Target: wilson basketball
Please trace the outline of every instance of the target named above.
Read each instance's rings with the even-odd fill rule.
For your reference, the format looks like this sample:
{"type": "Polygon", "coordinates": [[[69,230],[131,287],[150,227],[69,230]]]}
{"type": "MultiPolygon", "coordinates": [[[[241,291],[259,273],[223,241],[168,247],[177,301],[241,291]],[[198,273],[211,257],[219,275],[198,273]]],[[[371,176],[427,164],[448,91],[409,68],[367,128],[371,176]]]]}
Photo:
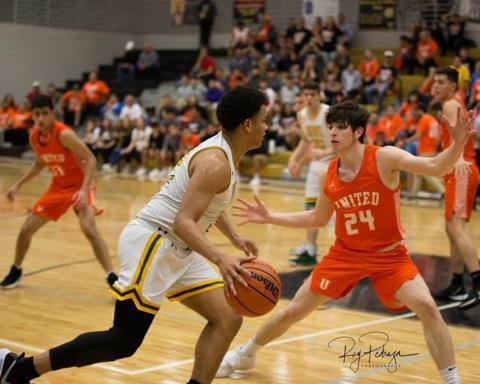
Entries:
{"type": "Polygon", "coordinates": [[[244,278],[249,287],[245,287],[236,281],[234,282],[237,295],[231,295],[226,299],[234,311],[245,316],[252,317],[262,316],[272,310],[279,300],[281,293],[281,281],[276,271],[267,263],[257,259],[245,262],[241,265],[250,272],[250,278],[244,278]]]}

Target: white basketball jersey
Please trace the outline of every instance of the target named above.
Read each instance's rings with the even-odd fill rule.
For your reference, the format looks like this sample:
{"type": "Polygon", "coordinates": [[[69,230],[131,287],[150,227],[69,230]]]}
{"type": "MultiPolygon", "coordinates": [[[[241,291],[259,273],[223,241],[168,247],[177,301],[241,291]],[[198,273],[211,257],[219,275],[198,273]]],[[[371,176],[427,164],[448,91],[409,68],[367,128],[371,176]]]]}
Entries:
{"type": "Polygon", "coordinates": [[[325,149],[330,147],[330,134],[326,122],[326,113],[328,112],[329,106],[326,104],[321,103],[320,108],[318,113],[314,119],[310,119],[308,115],[307,106],[298,112],[298,122],[300,126],[302,131],[308,140],[318,149],[325,149]]]}
{"type": "Polygon", "coordinates": [[[202,143],[184,156],[177,164],[170,174],[166,182],[155,196],[147,203],[145,207],[138,212],[137,218],[150,224],[154,229],[170,238],[175,244],[187,250],[188,246],[172,230],[173,223],[184,197],[190,178],[188,171],[190,160],[199,152],[212,148],[217,148],[224,151],[229,163],[231,171],[230,183],[227,189],[213,198],[203,215],[198,221],[197,224],[202,230],[207,231],[217,220],[223,211],[227,209],[234,199],[235,191],[238,179],[238,173],[235,168],[232,155],[231,148],[221,132],[202,143]]]}

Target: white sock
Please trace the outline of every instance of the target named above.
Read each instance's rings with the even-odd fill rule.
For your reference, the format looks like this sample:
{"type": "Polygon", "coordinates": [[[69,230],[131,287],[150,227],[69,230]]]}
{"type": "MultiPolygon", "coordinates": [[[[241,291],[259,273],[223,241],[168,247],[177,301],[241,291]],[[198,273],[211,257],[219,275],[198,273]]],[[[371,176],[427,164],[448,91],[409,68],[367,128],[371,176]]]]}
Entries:
{"type": "Polygon", "coordinates": [[[253,338],[252,338],[245,344],[240,346],[239,348],[239,352],[244,355],[251,356],[255,355],[258,350],[264,346],[259,345],[255,343],[253,338]]]}
{"type": "Polygon", "coordinates": [[[462,382],[461,381],[458,375],[456,365],[454,365],[441,370],[440,369],[440,374],[445,384],[459,384],[462,382]]]}
{"type": "Polygon", "coordinates": [[[305,245],[305,249],[310,256],[314,256],[316,255],[316,251],[317,249],[316,244],[310,244],[306,243],[305,245]]]}

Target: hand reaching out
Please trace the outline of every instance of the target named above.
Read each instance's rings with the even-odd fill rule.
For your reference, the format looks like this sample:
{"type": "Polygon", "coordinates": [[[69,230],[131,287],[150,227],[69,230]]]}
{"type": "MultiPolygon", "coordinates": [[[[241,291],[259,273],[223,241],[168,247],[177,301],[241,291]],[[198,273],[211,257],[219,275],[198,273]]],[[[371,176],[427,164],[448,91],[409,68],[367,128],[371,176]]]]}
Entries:
{"type": "Polygon", "coordinates": [[[238,202],[242,205],[236,205],[233,207],[236,211],[232,215],[245,219],[238,225],[243,225],[249,223],[254,223],[261,224],[268,223],[269,218],[271,214],[267,207],[258,197],[258,195],[254,194],[254,199],[257,204],[252,204],[240,198],[239,197],[238,202]]]}
{"type": "Polygon", "coordinates": [[[473,110],[463,113],[461,108],[458,106],[456,119],[456,123],[453,127],[445,115],[441,116],[443,121],[447,127],[450,134],[453,140],[460,142],[466,142],[470,136],[475,135],[476,132],[473,126],[473,122],[477,113],[473,110]]]}

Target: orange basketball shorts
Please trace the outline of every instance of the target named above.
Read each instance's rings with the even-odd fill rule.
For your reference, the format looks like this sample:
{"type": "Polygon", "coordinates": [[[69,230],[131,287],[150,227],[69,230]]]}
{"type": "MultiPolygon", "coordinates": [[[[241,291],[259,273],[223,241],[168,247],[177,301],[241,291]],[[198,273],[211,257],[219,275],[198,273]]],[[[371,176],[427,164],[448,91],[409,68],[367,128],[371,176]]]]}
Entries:
{"type": "Polygon", "coordinates": [[[380,253],[369,253],[349,250],[338,246],[331,246],[329,252],[313,270],[310,289],[314,293],[337,299],[341,298],[350,292],[359,281],[367,277],[371,279],[377,295],[385,308],[394,312],[406,310],[405,306],[398,302],[395,298],[396,293],[403,283],[414,278],[419,272],[417,268],[411,259],[405,246],[402,245],[391,251],[380,253]]]}
{"type": "MultiPolygon", "coordinates": [[[[67,188],[52,183],[49,188],[32,207],[32,214],[45,217],[55,221],[59,219],[69,208],[74,203],[73,198],[74,194],[81,188],[81,183],[67,188]]],[[[97,215],[101,214],[104,210],[95,206],[95,187],[92,183],[87,199],[88,204],[94,207],[97,215]]]]}
{"type": "Polygon", "coordinates": [[[454,213],[459,217],[467,221],[469,221],[475,200],[476,192],[479,181],[479,170],[475,163],[470,166],[471,171],[468,175],[458,176],[452,173],[445,176],[445,220],[451,220],[454,213]]]}

